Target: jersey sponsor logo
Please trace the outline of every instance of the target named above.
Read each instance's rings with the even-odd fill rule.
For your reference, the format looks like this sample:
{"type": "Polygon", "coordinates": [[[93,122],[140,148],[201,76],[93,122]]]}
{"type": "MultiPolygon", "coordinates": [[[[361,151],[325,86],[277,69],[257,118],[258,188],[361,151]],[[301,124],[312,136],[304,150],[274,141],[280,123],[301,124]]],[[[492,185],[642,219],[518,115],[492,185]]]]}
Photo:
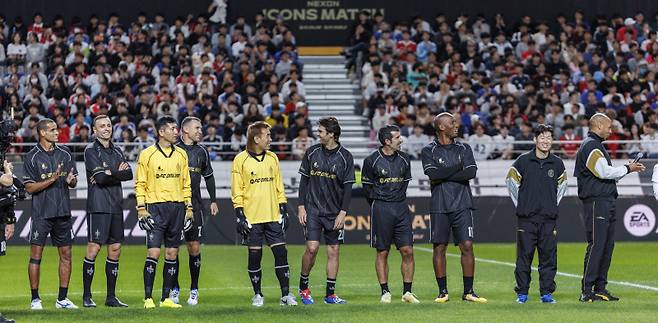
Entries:
{"type": "Polygon", "coordinates": [[[402,177],[386,177],[384,178],[379,178],[379,182],[380,184],[393,183],[399,183],[404,181],[404,178],[402,177]]]}
{"type": "Polygon", "coordinates": [[[336,179],[336,174],[334,174],[327,172],[317,170],[311,170],[310,174],[311,176],[315,176],[327,178],[332,179],[336,179]]]}
{"type": "Polygon", "coordinates": [[[156,173],[156,179],[165,179],[176,178],[180,178],[181,173],[156,173]]]}
{"type": "Polygon", "coordinates": [[[250,179],[250,184],[265,183],[272,182],[274,181],[274,177],[264,177],[260,178],[256,178],[250,179]]]}
{"type": "Polygon", "coordinates": [[[555,174],[554,175],[554,171],[553,169],[549,169],[547,173],[548,177],[553,178],[555,174]]]}
{"type": "Polygon", "coordinates": [[[638,237],[646,236],[652,232],[656,224],[656,218],[654,213],[651,208],[643,204],[635,204],[627,209],[624,216],[624,225],[627,231],[632,235],[638,237]]]}
{"type": "Polygon", "coordinates": [[[192,173],[199,173],[201,172],[201,168],[197,167],[189,167],[189,171],[192,173]]]}

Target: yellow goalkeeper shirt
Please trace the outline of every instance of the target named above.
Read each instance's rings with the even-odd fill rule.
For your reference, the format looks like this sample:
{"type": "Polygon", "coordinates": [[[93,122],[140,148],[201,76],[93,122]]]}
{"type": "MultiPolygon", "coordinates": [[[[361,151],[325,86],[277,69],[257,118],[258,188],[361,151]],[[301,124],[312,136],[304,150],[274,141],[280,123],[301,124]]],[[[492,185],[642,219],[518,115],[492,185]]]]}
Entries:
{"type": "Polygon", "coordinates": [[[242,207],[247,220],[252,224],[264,223],[277,221],[280,219],[279,204],[287,202],[282,179],[278,157],[273,153],[267,150],[264,154],[258,155],[252,154],[245,150],[240,153],[234,158],[232,166],[232,180],[231,185],[232,201],[234,208],[242,207]]]}
{"type": "Polygon", "coordinates": [[[145,149],[140,153],[137,165],[137,171],[135,183],[135,189],[137,204],[138,205],[166,202],[183,202],[187,204],[191,204],[191,183],[189,170],[187,153],[181,148],[174,145],[167,148],[162,148],[157,143],[145,149]]]}

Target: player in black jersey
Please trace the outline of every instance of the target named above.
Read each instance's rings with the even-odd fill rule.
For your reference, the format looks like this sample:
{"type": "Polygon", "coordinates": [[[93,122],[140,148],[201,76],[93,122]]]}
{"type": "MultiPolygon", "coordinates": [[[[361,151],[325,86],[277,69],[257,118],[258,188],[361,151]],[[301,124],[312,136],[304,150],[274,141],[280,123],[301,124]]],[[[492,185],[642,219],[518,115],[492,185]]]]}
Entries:
{"type": "MultiPolygon", "coordinates": [[[[202,129],[201,120],[195,117],[186,117],[181,123],[182,134],[177,146],[183,149],[187,152],[191,179],[192,199],[194,211],[194,223],[191,230],[185,232],[185,236],[189,257],[188,261],[191,279],[190,293],[187,303],[190,305],[198,305],[198,285],[201,263],[200,242],[202,235],[204,220],[204,209],[201,196],[201,178],[204,178],[210,199],[210,212],[214,217],[218,212],[218,206],[216,200],[216,188],[211,161],[207,148],[197,143],[202,139],[202,129]]],[[[179,270],[176,271],[174,286],[170,296],[176,304],[179,300],[179,289],[178,276],[179,270]]],[[[177,270],[179,263],[177,258],[177,270]]]]}
{"type": "Polygon", "coordinates": [[[406,193],[411,174],[410,159],[408,155],[399,150],[402,143],[399,127],[387,124],[378,131],[378,138],[382,146],[366,158],[363,163],[362,180],[367,200],[371,206],[371,233],[370,238],[371,246],[377,250],[376,267],[377,274],[381,289],[381,303],[391,303],[391,295],[388,285],[388,256],[391,244],[394,242],[402,257],[401,269],[403,278],[403,292],[402,301],[406,303],[419,303],[419,299],[411,292],[414,270],[412,220],[406,200],[406,193]]]}
{"type": "Polygon", "coordinates": [[[105,266],[107,289],[106,306],[113,307],[128,307],[115,296],[116,281],[118,276],[121,245],[124,239],[123,202],[123,193],[121,182],[133,179],[133,173],[121,150],[112,144],[112,124],[110,118],[104,114],[95,117],[92,125],[96,138],[94,142],[86,147],[84,153],[88,187],[87,202],[87,212],[88,246],[82,269],[84,291],[83,296],[83,307],[97,307],[92,299],[91,286],[95,270],[95,260],[102,245],[106,244],[108,253],[105,266]]]}
{"type": "Polygon", "coordinates": [[[455,141],[458,131],[456,120],[450,113],[444,112],[434,118],[433,123],[436,130],[437,138],[422,149],[421,154],[424,172],[429,178],[431,182],[430,221],[430,239],[434,246],[433,257],[436,280],[439,287],[439,294],[435,302],[444,303],[449,300],[448,295],[446,273],[446,250],[451,230],[454,243],[459,246],[461,253],[461,261],[463,273],[464,292],[462,299],[469,302],[486,303],[486,299],[477,295],[473,290],[475,259],[473,251],[473,219],[472,214],[473,204],[469,181],[476,176],[477,167],[470,145],[455,141]]]}
{"type": "Polygon", "coordinates": [[[43,309],[39,293],[40,264],[47,236],[50,235],[52,244],[58,248],[59,258],[59,292],[55,307],[63,309],[74,309],[78,307],[67,298],[71,269],[71,248],[73,237],[70,201],[70,188],[75,188],[77,184],[77,174],[76,165],[67,147],[57,145],[58,137],[58,126],[52,119],[41,119],[36,126],[39,137],[39,142],[24,158],[24,180],[26,191],[32,195],[32,209],[30,235],[31,250],[28,271],[32,294],[31,309],[36,310],[43,309]]]}
{"type": "Polygon", "coordinates": [[[318,252],[322,235],[327,246],[327,270],[326,292],[324,300],[326,304],[343,304],[347,302],[336,295],[335,288],[339,264],[339,245],[344,241],[344,223],[351,199],[351,192],[355,177],[353,158],[350,152],[339,143],[339,138],[341,131],[340,125],[335,117],[328,117],[320,120],[318,126],[318,136],[321,142],[309,148],[305,153],[299,171],[301,175],[298,205],[298,215],[300,223],[304,226],[306,241],[306,250],[302,258],[302,266],[300,279],[299,292],[303,304],[307,305],[314,304],[309,288],[309,275],[318,252]]]}

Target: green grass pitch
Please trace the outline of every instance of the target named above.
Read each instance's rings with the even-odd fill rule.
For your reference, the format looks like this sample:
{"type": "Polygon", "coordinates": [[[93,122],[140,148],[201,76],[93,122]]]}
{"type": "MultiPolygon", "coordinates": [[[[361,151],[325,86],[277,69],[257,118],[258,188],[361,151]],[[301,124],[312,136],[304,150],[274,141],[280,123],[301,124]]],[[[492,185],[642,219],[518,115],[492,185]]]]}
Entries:
{"type": "MultiPolygon", "coordinates": [[[[556,322],[649,322],[658,319],[658,243],[617,243],[609,278],[613,282],[607,287],[621,298],[621,302],[585,304],[578,302],[580,279],[571,275],[581,273],[585,243],[561,243],[559,247],[558,269],[556,298],[559,304],[539,304],[537,272],[533,272],[530,300],[526,305],[515,304],[513,265],[516,247],[512,244],[475,244],[477,258],[475,285],[476,292],[489,299],[489,304],[469,304],[460,300],[462,286],[458,250],[451,245],[448,261],[448,284],[452,301],[445,304],[432,303],[437,290],[432,268],[430,245],[416,244],[416,269],[413,289],[423,303],[414,305],[399,303],[402,287],[399,270],[400,256],[391,252],[389,285],[394,295],[394,303],[387,305],[379,304],[379,288],[374,269],[374,251],[364,245],[347,245],[342,247],[337,293],[349,302],[345,305],[326,305],[321,302],[324,294],[325,270],[325,254],[322,250],[311,276],[311,288],[316,300],[316,305],[282,309],[278,304],[279,291],[273,268],[273,259],[269,250],[265,250],[263,264],[264,273],[263,286],[266,303],[265,308],[255,309],[250,306],[251,289],[246,270],[246,251],[245,247],[205,245],[202,252],[203,259],[200,287],[200,304],[196,307],[185,306],[181,309],[162,309],[146,310],[142,308],[143,289],[142,274],[145,251],[144,246],[127,246],[123,249],[117,293],[131,307],[126,309],[109,309],[102,306],[105,297],[104,250],[98,257],[93,291],[98,308],[64,311],[54,309],[57,288],[56,249],[47,247],[42,264],[40,291],[45,310],[40,312],[29,311],[29,287],[27,275],[28,247],[10,246],[7,256],[0,258],[0,312],[20,322],[285,322],[302,321],[323,322],[327,321],[374,322],[556,322]]],[[[68,297],[81,307],[81,265],[84,254],[84,246],[75,246],[72,280],[68,297]]],[[[289,246],[289,260],[291,267],[291,290],[297,291],[302,246],[289,246]]],[[[181,251],[181,286],[188,286],[187,251],[181,251]]],[[[160,296],[162,260],[159,265],[154,296],[160,296]]],[[[183,304],[188,295],[185,287],[180,295],[183,304]]]]}

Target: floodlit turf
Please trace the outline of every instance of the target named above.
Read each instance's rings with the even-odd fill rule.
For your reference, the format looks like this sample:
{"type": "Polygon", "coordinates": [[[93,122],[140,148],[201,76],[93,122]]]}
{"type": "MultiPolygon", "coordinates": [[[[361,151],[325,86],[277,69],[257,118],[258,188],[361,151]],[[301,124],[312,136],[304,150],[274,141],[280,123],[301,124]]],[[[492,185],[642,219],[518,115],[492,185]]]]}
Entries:
{"type": "MultiPolygon", "coordinates": [[[[102,306],[105,297],[104,252],[98,257],[93,288],[96,302],[100,307],[95,309],[56,310],[54,306],[57,290],[56,250],[48,247],[42,263],[41,295],[46,309],[40,312],[29,311],[30,292],[27,275],[28,247],[9,246],[8,255],[0,258],[0,311],[19,322],[184,322],[263,322],[280,321],[427,322],[434,321],[455,322],[459,321],[482,322],[642,322],[655,321],[658,314],[658,257],[658,243],[618,243],[609,277],[611,281],[639,284],[640,288],[611,283],[608,288],[622,299],[617,303],[581,304],[578,300],[580,279],[562,275],[557,277],[557,291],[554,295],[559,304],[539,304],[537,273],[533,272],[530,300],[526,305],[515,304],[513,267],[508,265],[515,260],[515,247],[511,244],[476,244],[476,257],[499,262],[477,262],[475,284],[476,292],[489,299],[489,304],[469,304],[460,300],[462,289],[459,261],[455,247],[450,248],[448,284],[452,301],[445,304],[432,303],[437,290],[432,268],[429,245],[416,245],[416,274],[413,288],[422,303],[417,305],[400,304],[402,286],[399,272],[400,256],[392,252],[389,285],[394,294],[393,304],[379,305],[379,289],[374,270],[374,251],[366,246],[348,245],[341,249],[341,268],[336,292],[349,303],[345,305],[326,305],[321,302],[324,292],[324,250],[318,257],[318,262],[311,276],[311,288],[316,300],[316,305],[282,309],[278,304],[280,294],[274,273],[271,253],[266,250],[263,262],[265,307],[257,310],[250,306],[251,289],[246,270],[246,251],[243,247],[227,246],[203,246],[200,303],[197,307],[184,306],[181,310],[163,309],[146,310],[142,308],[143,289],[142,272],[145,251],[143,246],[124,247],[121,261],[117,295],[131,307],[127,309],[109,309],[102,306]]],[[[582,260],[585,244],[564,244],[559,245],[559,272],[578,275],[582,270],[582,260]]],[[[74,250],[74,265],[69,297],[81,307],[81,269],[84,247],[76,246],[74,250]]],[[[301,246],[291,246],[289,253],[291,268],[291,290],[296,291],[299,278],[300,258],[303,250],[301,246]]],[[[187,254],[184,250],[181,259],[181,285],[188,287],[187,254]]],[[[160,295],[162,261],[158,268],[155,295],[160,295]]],[[[184,288],[180,301],[185,302],[189,293],[184,288]]]]}

